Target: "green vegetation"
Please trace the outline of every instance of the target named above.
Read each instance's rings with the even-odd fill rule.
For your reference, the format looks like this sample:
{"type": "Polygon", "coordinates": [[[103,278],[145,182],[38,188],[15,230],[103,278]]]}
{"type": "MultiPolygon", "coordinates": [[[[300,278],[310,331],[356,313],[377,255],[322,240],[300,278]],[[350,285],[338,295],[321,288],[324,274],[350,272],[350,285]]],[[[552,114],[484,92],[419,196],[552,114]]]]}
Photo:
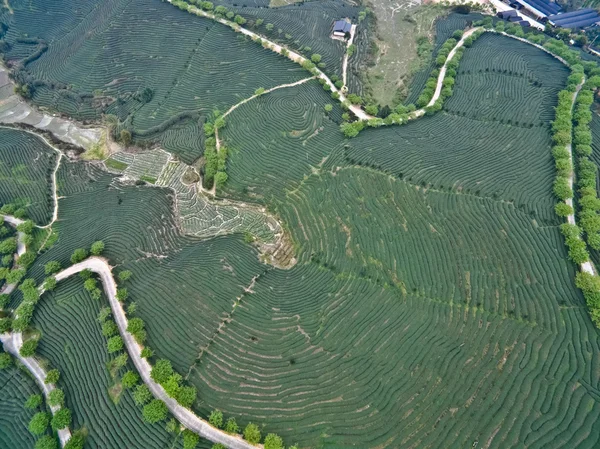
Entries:
{"type": "Polygon", "coordinates": [[[145,421],[149,423],[155,423],[162,420],[166,419],[167,413],[167,408],[164,402],[157,399],[152,399],[148,404],[144,405],[143,410],[143,416],[145,421]]]}
{"type": "Polygon", "coordinates": [[[34,415],[29,423],[28,429],[32,434],[37,435],[41,435],[45,433],[49,425],[50,421],[50,414],[43,412],[39,412],[34,415]]]}
{"type": "Polygon", "coordinates": [[[256,424],[250,423],[245,427],[245,428],[243,433],[244,439],[250,443],[254,444],[258,444],[260,441],[261,437],[261,433],[259,428],[256,424]]]}

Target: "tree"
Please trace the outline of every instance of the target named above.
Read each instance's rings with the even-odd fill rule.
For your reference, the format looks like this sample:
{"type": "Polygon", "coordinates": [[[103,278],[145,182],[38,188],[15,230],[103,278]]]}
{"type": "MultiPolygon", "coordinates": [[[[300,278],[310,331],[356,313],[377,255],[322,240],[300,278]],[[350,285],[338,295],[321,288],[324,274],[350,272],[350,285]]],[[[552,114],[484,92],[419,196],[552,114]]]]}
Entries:
{"type": "Polygon", "coordinates": [[[65,428],[69,426],[71,422],[71,411],[67,408],[62,408],[53,414],[55,415],[52,417],[51,424],[52,429],[56,431],[65,428]]]}
{"type": "Polygon", "coordinates": [[[131,319],[128,322],[127,331],[131,333],[132,334],[134,334],[144,329],[145,324],[141,318],[136,317],[131,319]]]}
{"type": "Polygon", "coordinates": [[[42,397],[40,394],[30,395],[29,397],[25,403],[25,407],[28,409],[35,409],[41,406],[41,405],[43,401],[42,397]]]}
{"type": "Polygon", "coordinates": [[[270,32],[271,31],[274,29],[274,25],[272,23],[268,23],[265,28],[266,28],[266,30],[270,32]]]}
{"type": "Polygon", "coordinates": [[[375,116],[379,113],[378,108],[376,105],[370,104],[365,107],[365,111],[369,114],[375,116]]]}
{"type": "Polygon", "coordinates": [[[97,283],[97,282],[94,278],[90,278],[84,281],[84,289],[90,292],[96,289],[97,283]]]}
{"type": "Polygon", "coordinates": [[[209,417],[209,423],[215,427],[217,428],[221,428],[223,424],[223,413],[219,410],[217,409],[212,411],[209,417]]]}
{"type": "Polygon", "coordinates": [[[165,429],[168,431],[166,432],[172,433],[176,432],[178,427],[177,421],[174,419],[172,419],[168,421],[165,427],[165,429]]]}
{"type": "Polygon", "coordinates": [[[173,373],[172,365],[170,361],[165,359],[161,359],[156,362],[151,371],[151,378],[155,381],[160,384],[166,382],[173,373]]]}
{"type": "Polygon", "coordinates": [[[127,310],[127,314],[129,315],[134,315],[137,309],[137,305],[135,302],[132,302],[128,305],[127,310]]]}
{"type": "Polygon", "coordinates": [[[128,147],[132,142],[132,135],[130,131],[126,129],[124,129],[120,131],[120,140],[122,144],[126,147],[128,147]]]}
{"type": "Polygon", "coordinates": [[[264,22],[264,19],[260,19],[260,18],[256,20],[254,24],[256,27],[260,27],[264,22]]]}
{"type": "Polygon", "coordinates": [[[58,445],[57,441],[54,437],[47,435],[45,435],[36,441],[35,445],[35,449],[57,449],[58,445]]]}
{"type": "Polygon", "coordinates": [[[249,423],[244,430],[244,439],[250,443],[253,444],[258,444],[260,441],[261,437],[261,433],[259,428],[256,424],[250,423],[249,423]]]}
{"type": "Polygon", "coordinates": [[[3,308],[8,304],[10,297],[8,294],[0,294],[0,308],[3,308]]]}
{"type": "Polygon", "coordinates": [[[556,204],[555,209],[556,214],[561,217],[566,217],[569,215],[573,214],[573,208],[565,203],[561,202],[556,204]]]}
{"type": "Polygon", "coordinates": [[[237,24],[242,25],[244,25],[246,23],[246,19],[239,15],[235,15],[234,20],[237,24]]]}
{"type": "Polygon", "coordinates": [[[152,397],[152,395],[149,389],[145,384],[141,384],[136,387],[133,394],[134,402],[138,405],[143,405],[147,403],[152,397]]]}
{"type": "Polygon", "coordinates": [[[91,246],[90,253],[93,255],[98,256],[104,251],[105,245],[103,241],[95,241],[91,246]]]}
{"type": "Polygon", "coordinates": [[[123,340],[120,336],[114,336],[108,339],[107,346],[108,352],[111,353],[117,352],[122,350],[124,345],[123,340]]]}
{"type": "Polygon", "coordinates": [[[124,282],[131,278],[132,274],[132,272],[128,270],[124,270],[120,272],[119,271],[118,277],[121,282],[124,282]]]}
{"type": "Polygon", "coordinates": [[[166,405],[162,400],[154,399],[149,403],[144,406],[142,411],[143,417],[145,421],[152,424],[165,419],[167,415],[167,409],[166,405]]]}
{"type": "Polygon", "coordinates": [[[12,322],[11,318],[0,318],[0,334],[5,333],[10,331],[12,326],[12,322]]]}
{"type": "Polygon", "coordinates": [[[226,422],[224,430],[228,433],[237,433],[241,430],[240,429],[234,417],[230,417],[226,422]]]}
{"type": "Polygon", "coordinates": [[[226,172],[222,171],[219,171],[215,174],[214,178],[214,182],[215,182],[217,187],[222,187],[226,182],[228,178],[228,176],[226,172]]]}
{"type": "Polygon", "coordinates": [[[13,365],[12,364],[12,358],[9,353],[4,352],[0,354],[0,370],[8,368],[13,365]]]}
{"type": "Polygon", "coordinates": [[[329,113],[330,112],[333,110],[333,106],[330,104],[325,104],[324,108],[325,112],[329,113]]]}
{"type": "Polygon", "coordinates": [[[86,268],[87,269],[82,270],[79,275],[81,279],[86,280],[92,277],[93,273],[91,270],[86,268]]]}
{"type": "Polygon", "coordinates": [[[17,242],[16,238],[12,237],[10,237],[0,242],[0,253],[3,254],[12,254],[16,252],[17,248],[17,242]]]}
{"type": "Polygon", "coordinates": [[[20,232],[27,234],[31,234],[33,230],[34,226],[33,221],[29,220],[26,220],[26,221],[17,225],[16,229],[20,232]]]}
{"type": "Polygon", "coordinates": [[[32,418],[29,423],[28,428],[31,433],[35,435],[42,435],[45,433],[50,421],[49,414],[44,412],[37,412],[32,418]]]}
{"type": "Polygon", "coordinates": [[[220,443],[217,443],[212,446],[211,445],[211,449],[227,449],[224,445],[220,443]]]}
{"type": "Polygon", "coordinates": [[[107,338],[109,338],[117,334],[118,330],[118,328],[115,322],[111,320],[107,321],[102,324],[102,334],[107,338]]]}
{"type": "Polygon", "coordinates": [[[60,377],[60,373],[57,369],[53,369],[49,371],[48,372],[45,379],[45,383],[48,384],[56,384],[58,381],[60,377]]]}
{"type": "Polygon", "coordinates": [[[316,64],[320,63],[322,58],[320,54],[312,54],[311,59],[312,62],[316,64]]]}
{"type": "Polygon", "coordinates": [[[53,276],[52,276],[45,278],[43,286],[44,290],[49,291],[51,291],[55,289],[57,284],[57,279],[53,276]]]}
{"type": "Polygon", "coordinates": [[[177,399],[178,403],[185,407],[190,408],[196,400],[197,392],[195,387],[191,386],[185,386],[181,387],[177,395],[177,399]]]}
{"type": "Polygon", "coordinates": [[[128,292],[126,288],[119,288],[121,289],[117,289],[116,296],[117,299],[121,302],[125,301],[126,300],[128,296],[128,292]]]}
{"type": "Polygon", "coordinates": [[[98,321],[102,323],[103,322],[111,315],[111,309],[108,307],[103,307],[100,311],[98,315],[98,321]]]}
{"type": "Polygon", "coordinates": [[[270,433],[265,437],[264,444],[264,449],[284,449],[283,441],[281,437],[276,434],[272,433],[270,433]]]}
{"type": "Polygon", "coordinates": [[[256,89],[254,93],[255,96],[260,96],[264,94],[265,92],[265,88],[261,87],[260,87],[256,89]]]}
{"type": "Polygon", "coordinates": [[[48,400],[48,402],[50,406],[62,406],[64,403],[64,393],[62,389],[56,388],[49,393],[48,400]]]}
{"type": "Polygon", "coordinates": [[[199,436],[188,429],[183,430],[183,449],[195,449],[197,446],[199,442],[199,436]]]}
{"type": "Polygon", "coordinates": [[[19,352],[21,356],[26,357],[32,357],[35,353],[38,344],[38,340],[36,339],[31,339],[25,342],[24,342],[19,352]]]}
{"type": "Polygon", "coordinates": [[[121,382],[124,388],[129,389],[135,386],[137,383],[139,379],[139,375],[136,373],[130,370],[125,373],[122,377],[122,378],[121,382]]]}
{"type": "Polygon", "coordinates": [[[88,254],[87,250],[83,248],[79,248],[74,251],[70,259],[71,263],[75,264],[80,262],[84,260],[88,255],[88,254]]]}
{"type": "Polygon", "coordinates": [[[153,354],[154,354],[152,349],[148,347],[144,347],[141,352],[141,354],[140,354],[142,358],[146,358],[147,359],[153,356],[153,354]]]}

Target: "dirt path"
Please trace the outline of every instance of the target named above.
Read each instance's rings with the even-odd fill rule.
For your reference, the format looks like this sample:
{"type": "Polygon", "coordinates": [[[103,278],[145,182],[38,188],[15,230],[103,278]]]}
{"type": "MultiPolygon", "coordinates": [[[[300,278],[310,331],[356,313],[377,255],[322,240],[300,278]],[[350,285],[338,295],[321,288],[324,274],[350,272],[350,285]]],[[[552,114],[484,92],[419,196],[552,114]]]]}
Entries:
{"type": "Polygon", "coordinates": [[[354,24],[351,26],[350,37],[346,46],[346,51],[343,58],[342,75],[343,86],[347,86],[347,68],[349,56],[348,55],[348,50],[353,43],[353,42],[355,35],[357,26],[358,25],[354,24]]]}
{"type": "Polygon", "coordinates": [[[87,269],[99,275],[110,304],[113,316],[116,322],[129,354],[143,381],[149,388],[155,397],[165,402],[169,410],[180,423],[202,437],[214,443],[220,443],[231,449],[250,449],[258,447],[244,441],[241,437],[228,434],[221,430],[215,428],[167,395],[163,387],[153,381],[150,375],[151,371],[151,366],[147,360],[141,357],[141,347],[127,330],[128,321],[122,305],[116,297],[116,283],[111,272],[112,268],[105,259],[98,257],[91,257],[58,273],[55,277],[58,282],[87,269]]]}
{"type": "MultiPolygon", "coordinates": [[[[45,383],[47,372],[34,357],[24,357],[20,355],[20,351],[23,341],[21,333],[5,333],[0,336],[0,340],[2,343],[5,351],[16,357],[19,361],[34,377],[48,403],[50,393],[56,388],[55,385],[45,383]]],[[[61,446],[64,447],[71,437],[71,432],[68,427],[57,431],[61,446]]],[[[53,415],[62,407],[58,406],[49,406],[53,415]]]]}

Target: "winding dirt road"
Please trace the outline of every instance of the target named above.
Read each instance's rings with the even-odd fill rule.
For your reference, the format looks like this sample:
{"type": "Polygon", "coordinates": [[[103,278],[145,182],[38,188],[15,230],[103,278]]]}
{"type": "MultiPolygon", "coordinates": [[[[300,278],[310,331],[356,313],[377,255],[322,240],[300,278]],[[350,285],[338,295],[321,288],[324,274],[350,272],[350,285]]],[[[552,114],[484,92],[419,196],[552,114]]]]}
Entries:
{"type": "Polygon", "coordinates": [[[58,282],[87,269],[99,275],[111,307],[112,313],[129,354],[144,383],[148,386],[154,397],[165,402],[169,410],[182,425],[204,438],[216,443],[220,443],[231,449],[252,449],[257,447],[245,441],[240,437],[228,434],[221,430],[215,428],[197,416],[189,409],[182,406],[175,400],[167,395],[164,389],[152,379],[150,375],[152,367],[147,360],[141,357],[141,347],[127,330],[128,321],[122,305],[116,297],[117,286],[112,273],[112,268],[104,258],[96,257],[91,257],[58,273],[55,277],[58,282]]]}

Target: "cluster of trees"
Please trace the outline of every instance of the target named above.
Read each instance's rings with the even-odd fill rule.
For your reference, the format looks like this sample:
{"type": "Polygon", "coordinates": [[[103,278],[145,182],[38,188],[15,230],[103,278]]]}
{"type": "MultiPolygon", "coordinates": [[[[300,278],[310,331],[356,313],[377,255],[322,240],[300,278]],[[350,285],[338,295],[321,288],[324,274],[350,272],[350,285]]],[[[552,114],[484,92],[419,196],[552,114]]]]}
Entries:
{"type": "Polygon", "coordinates": [[[151,375],[152,379],[163,387],[168,395],[176,400],[181,405],[189,409],[196,400],[197,393],[196,388],[192,386],[185,386],[181,384],[183,378],[180,374],[175,372],[172,367],[171,362],[165,359],[159,359],[154,365],[151,371],[151,375]]]}
{"type": "MultiPolygon", "coordinates": [[[[216,183],[217,188],[220,188],[227,182],[226,165],[228,154],[227,148],[222,145],[218,151],[216,147],[216,140],[213,127],[213,135],[207,138],[205,142],[203,177],[203,184],[205,188],[210,189],[216,183]]],[[[207,128],[205,124],[205,131],[207,135],[211,125],[207,128]]],[[[216,121],[214,127],[219,129],[216,121]]]]}
{"type": "MultiPolygon", "coordinates": [[[[231,417],[225,421],[222,411],[218,410],[213,410],[209,416],[209,423],[216,428],[225,430],[225,432],[232,434],[236,434],[240,432],[240,428],[235,419],[236,418],[231,417]]],[[[253,423],[248,423],[242,433],[245,440],[252,444],[258,444],[261,440],[261,432],[259,427],[253,423]]],[[[264,449],[284,449],[283,439],[275,433],[268,433],[264,440],[264,449]]],[[[224,446],[220,444],[214,444],[211,449],[220,449],[224,446]]],[[[297,446],[292,446],[288,449],[297,449],[297,446]]]]}
{"type": "MultiPolygon", "coordinates": [[[[71,422],[71,411],[64,406],[64,391],[58,388],[54,388],[50,393],[48,397],[48,404],[53,407],[59,407],[57,411],[52,415],[42,410],[44,402],[42,396],[38,394],[30,396],[25,403],[25,407],[32,410],[39,410],[31,419],[28,426],[29,431],[34,435],[39,437],[35,445],[35,449],[55,449],[58,447],[57,442],[54,436],[54,432],[68,427],[71,422]],[[49,426],[52,430],[52,435],[48,435],[48,430],[49,426]]],[[[50,370],[47,375],[45,381],[46,384],[55,384],[61,376],[57,370],[50,370]]],[[[66,445],[65,448],[76,449],[81,449],[83,446],[83,441],[79,445],[76,440],[70,445],[66,445]]]]}

